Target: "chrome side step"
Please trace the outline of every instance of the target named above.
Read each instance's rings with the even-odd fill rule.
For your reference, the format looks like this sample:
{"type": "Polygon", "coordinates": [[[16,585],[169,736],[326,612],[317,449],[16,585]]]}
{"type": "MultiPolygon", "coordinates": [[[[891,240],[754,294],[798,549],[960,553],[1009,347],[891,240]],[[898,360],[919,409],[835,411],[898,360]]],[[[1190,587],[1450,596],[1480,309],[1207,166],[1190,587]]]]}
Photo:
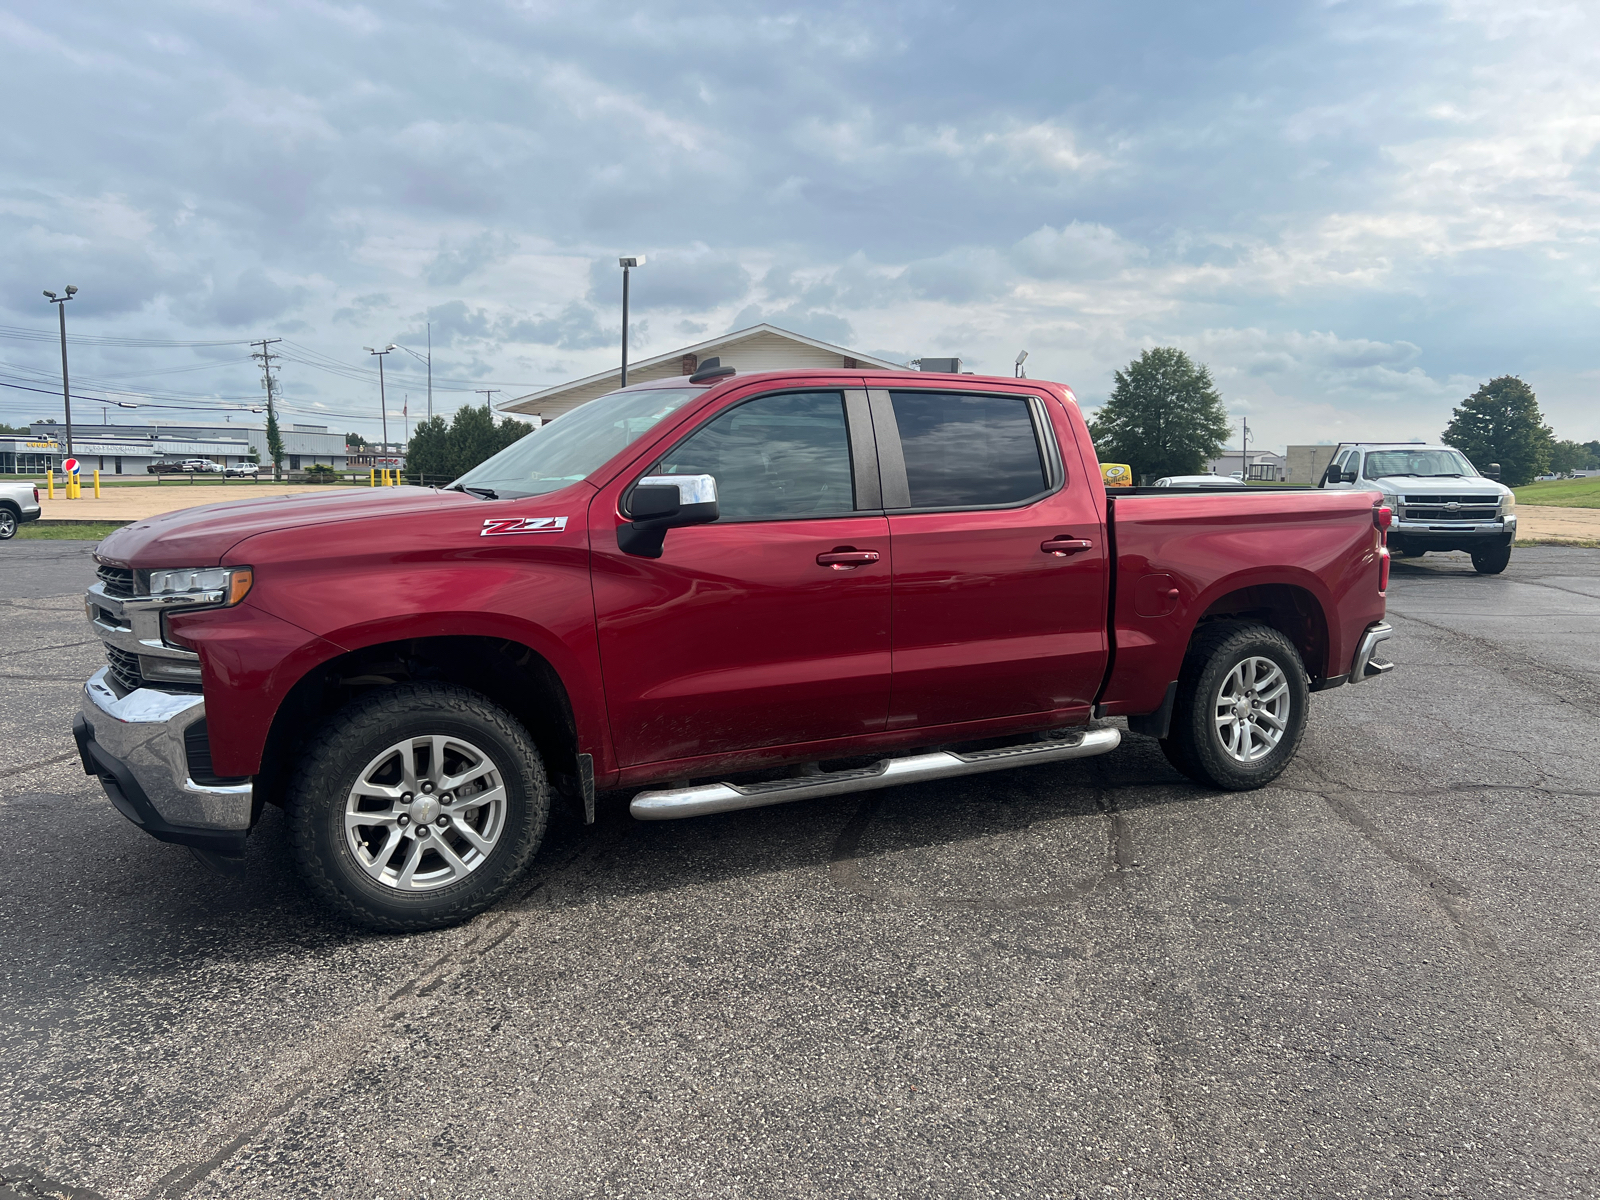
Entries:
{"type": "Polygon", "coordinates": [[[1394,664],[1378,656],[1376,652],[1379,645],[1393,635],[1393,628],[1386,622],[1378,621],[1368,627],[1359,643],[1349,676],[1349,683],[1356,684],[1391,671],[1394,664]]]}
{"type": "Polygon", "coordinates": [[[639,820],[669,820],[896,786],[909,783],[1100,755],[1118,747],[1122,732],[1114,727],[1075,731],[1066,737],[965,754],[941,751],[883,760],[864,768],[782,779],[750,785],[715,783],[638,793],[630,803],[630,813],[639,820]]]}

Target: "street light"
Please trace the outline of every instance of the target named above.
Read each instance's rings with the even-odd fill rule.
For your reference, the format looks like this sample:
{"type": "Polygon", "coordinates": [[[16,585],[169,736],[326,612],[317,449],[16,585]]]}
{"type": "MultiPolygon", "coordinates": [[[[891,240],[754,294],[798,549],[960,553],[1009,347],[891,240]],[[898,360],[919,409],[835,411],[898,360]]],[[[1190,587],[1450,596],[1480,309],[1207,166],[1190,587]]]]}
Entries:
{"type": "Polygon", "coordinates": [[[1019,378],[1026,378],[1024,364],[1029,355],[1028,350],[1023,350],[1016,356],[1014,367],[1014,377],[1019,378]]]}
{"type": "Polygon", "coordinates": [[[374,349],[369,347],[363,347],[368,353],[379,358],[380,382],[380,404],[385,456],[388,452],[387,447],[386,399],[384,384],[384,357],[390,352],[400,347],[392,343],[381,350],[374,349]]]}
{"type": "Polygon", "coordinates": [[[637,255],[629,257],[620,257],[618,261],[623,272],[621,365],[620,386],[625,388],[627,384],[629,308],[629,277],[630,269],[645,265],[646,255],[637,255]]]}
{"type": "Polygon", "coordinates": [[[47,297],[48,301],[58,306],[58,312],[60,320],[60,334],[66,431],[66,457],[73,457],[73,442],[66,338],[64,308],[65,303],[73,298],[79,289],[73,285],[68,285],[65,289],[65,295],[60,297],[50,290],[44,290],[43,294],[47,297]]]}
{"type": "Polygon", "coordinates": [[[397,347],[426,364],[428,385],[427,400],[427,415],[430,422],[433,416],[432,407],[431,355],[431,321],[427,327],[427,352],[426,357],[405,346],[397,347]]]}

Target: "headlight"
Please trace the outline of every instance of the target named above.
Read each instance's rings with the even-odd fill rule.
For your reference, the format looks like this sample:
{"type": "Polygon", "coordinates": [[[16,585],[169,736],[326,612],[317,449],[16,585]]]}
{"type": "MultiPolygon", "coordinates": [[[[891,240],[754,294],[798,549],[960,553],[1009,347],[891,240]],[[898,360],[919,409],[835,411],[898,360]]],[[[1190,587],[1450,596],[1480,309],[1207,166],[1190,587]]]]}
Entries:
{"type": "Polygon", "coordinates": [[[253,570],[248,567],[208,567],[197,568],[158,569],[149,572],[149,593],[152,598],[192,598],[194,604],[230,606],[238,603],[247,595],[253,583],[253,570]]]}
{"type": "Polygon", "coordinates": [[[1501,498],[1500,509],[1502,515],[1509,515],[1515,512],[1516,504],[1516,500],[1514,494],[1509,492],[1501,498]]]}
{"type": "Polygon", "coordinates": [[[1401,497],[1396,494],[1382,493],[1382,505],[1388,507],[1395,518],[1399,517],[1401,513],[1401,497]]]}

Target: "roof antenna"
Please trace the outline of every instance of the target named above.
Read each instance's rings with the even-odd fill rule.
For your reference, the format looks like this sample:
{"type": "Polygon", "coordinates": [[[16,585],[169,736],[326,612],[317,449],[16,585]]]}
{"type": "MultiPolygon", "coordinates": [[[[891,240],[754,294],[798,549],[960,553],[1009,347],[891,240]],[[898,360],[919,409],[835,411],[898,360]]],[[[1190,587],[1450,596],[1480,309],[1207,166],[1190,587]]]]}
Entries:
{"type": "Polygon", "coordinates": [[[737,369],[731,366],[723,367],[720,363],[720,356],[715,356],[705,359],[688,379],[689,383],[697,383],[735,374],[737,369]]]}

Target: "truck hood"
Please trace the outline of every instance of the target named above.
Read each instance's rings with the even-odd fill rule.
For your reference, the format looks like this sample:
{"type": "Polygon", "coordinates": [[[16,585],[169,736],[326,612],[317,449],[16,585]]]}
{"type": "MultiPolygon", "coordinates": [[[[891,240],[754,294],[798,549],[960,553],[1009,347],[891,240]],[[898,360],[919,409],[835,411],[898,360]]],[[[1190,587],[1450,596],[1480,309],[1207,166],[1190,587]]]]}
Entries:
{"type": "Polygon", "coordinates": [[[140,520],[113,532],[96,549],[100,558],[133,568],[217,566],[229,549],[251,535],[287,528],[302,528],[354,520],[438,511],[442,506],[479,505],[484,501],[468,494],[416,487],[369,489],[332,487],[326,492],[263,497],[184,509],[140,520]]]}
{"type": "Polygon", "coordinates": [[[1391,476],[1367,482],[1368,486],[1378,488],[1387,493],[1417,495],[1458,495],[1503,497],[1513,494],[1509,487],[1484,477],[1446,478],[1421,478],[1413,476],[1391,476]]]}

